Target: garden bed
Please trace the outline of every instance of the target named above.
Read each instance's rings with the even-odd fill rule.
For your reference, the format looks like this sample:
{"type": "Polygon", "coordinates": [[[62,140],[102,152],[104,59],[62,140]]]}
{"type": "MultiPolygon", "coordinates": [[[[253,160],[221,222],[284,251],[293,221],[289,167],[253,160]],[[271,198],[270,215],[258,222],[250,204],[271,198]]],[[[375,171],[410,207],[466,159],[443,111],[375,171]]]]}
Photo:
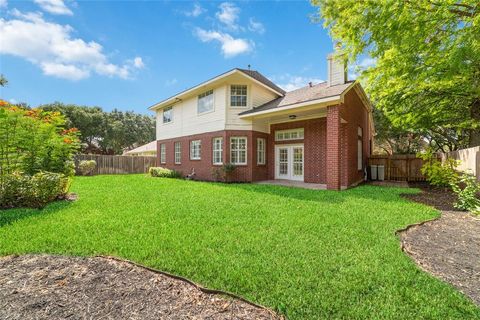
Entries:
{"type": "Polygon", "coordinates": [[[88,318],[131,319],[279,319],[276,315],[271,311],[231,297],[203,292],[201,288],[185,281],[126,262],[103,257],[85,258],[45,255],[26,255],[22,256],[9,256],[0,258],[0,319],[38,319],[42,318],[55,319],[84,319],[88,318]]]}

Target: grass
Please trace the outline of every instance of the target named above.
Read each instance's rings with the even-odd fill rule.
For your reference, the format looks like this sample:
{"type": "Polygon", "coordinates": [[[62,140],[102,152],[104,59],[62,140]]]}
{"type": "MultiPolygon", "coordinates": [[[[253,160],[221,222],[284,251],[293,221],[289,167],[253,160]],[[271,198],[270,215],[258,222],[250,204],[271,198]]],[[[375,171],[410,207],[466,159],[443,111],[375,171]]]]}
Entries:
{"type": "Polygon", "coordinates": [[[17,209],[0,212],[0,255],[30,253],[49,253],[87,256],[101,254],[119,256],[159,269],[187,277],[207,287],[230,291],[286,314],[290,319],[347,318],[409,318],[452,319],[480,318],[480,310],[454,288],[422,272],[400,249],[395,230],[412,223],[436,217],[439,213],[425,206],[404,200],[398,194],[415,190],[363,186],[342,192],[316,191],[263,185],[237,184],[228,185],[147,177],[143,175],[76,177],[72,189],[80,198],[74,203],[56,202],[41,210],[17,209]]]}

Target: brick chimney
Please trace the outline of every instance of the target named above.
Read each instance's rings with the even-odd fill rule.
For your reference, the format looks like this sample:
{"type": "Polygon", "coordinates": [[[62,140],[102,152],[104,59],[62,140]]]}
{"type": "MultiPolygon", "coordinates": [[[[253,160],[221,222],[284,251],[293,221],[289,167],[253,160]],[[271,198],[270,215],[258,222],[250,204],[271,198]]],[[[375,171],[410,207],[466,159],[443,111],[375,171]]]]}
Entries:
{"type": "Polygon", "coordinates": [[[341,52],[341,44],[337,43],[335,46],[335,52],[328,55],[328,72],[327,85],[331,86],[343,84],[347,82],[347,59],[346,54],[341,52]]]}

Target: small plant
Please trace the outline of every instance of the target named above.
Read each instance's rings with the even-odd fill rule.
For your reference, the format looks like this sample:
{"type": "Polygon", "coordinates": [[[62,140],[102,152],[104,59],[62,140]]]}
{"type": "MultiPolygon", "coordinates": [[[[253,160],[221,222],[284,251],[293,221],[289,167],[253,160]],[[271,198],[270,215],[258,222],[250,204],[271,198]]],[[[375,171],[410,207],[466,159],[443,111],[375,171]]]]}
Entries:
{"type": "Polygon", "coordinates": [[[230,182],[231,180],[232,173],[235,171],[236,167],[235,165],[230,163],[227,163],[222,166],[222,170],[224,174],[224,178],[225,182],[230,182]]]}
{"type": "Polygon", "coordinates": [[[87,176],[92,175],[94,170],[95,170],[97,164],[95,160],[81,160],[79,164],[78,169],[81,175],[87,176]]]}
{"type": "Polygon", "coordinates": [[[458,179],[457,183],[452,183],[451,187],[456,194],[458,198],[457,202],[454,204],[455,208],[468,211],[475,213],[480,214],[480,199],[477,197],[480,192],[480,183],[477,182],[475,177],[468,173],[463,173],[458,179]]]}
{"type": "Polygon", "coordinates": [[[459,162],[453,159],[447,159],[443,162],[437,158],[437,157],[430,148],[424,153],[417,154],[424,162],[421,171],[431,185],[439,187],[449,187],[457,181],[458,177],[458,173],[456,170],[459,164],[459,162]]]}
{"type": "Polygon", "coordinates": [[[160,167],[150,167],[149,169],[149,173],[152,177],[156,177],[175,178],[182,178],[183,175],[182,174],[180,171],[172,170],[166,168],[160,167]]]}

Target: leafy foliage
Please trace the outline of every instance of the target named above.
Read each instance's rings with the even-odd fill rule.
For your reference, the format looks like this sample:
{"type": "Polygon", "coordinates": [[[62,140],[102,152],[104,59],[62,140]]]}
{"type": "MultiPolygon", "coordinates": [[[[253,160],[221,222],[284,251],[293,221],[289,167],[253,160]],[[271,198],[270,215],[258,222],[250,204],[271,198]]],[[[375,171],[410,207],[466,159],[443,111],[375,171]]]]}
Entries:
{"type": "Polygon", "coordinates": [[[71,177],[74,173],[73,156],[79,147],[78,132],[77,128],[65,129],[66,119],[58,112],[46,111],[39,109],[26,109],[10,105],[0,100],[0,177],[17,171],[32,175],[38,172],[43,171],[61,173],[71,177]]]}
{"type": "Polygon", "coordinates": [[[425,161],[421,169],[422,174],[426,177],[427,181],[432,185],[439,187],[450,187],[451,185],[456,183],[458,176],[456,169],[459,164],[457,160],[451,159],[447,159],[443,162],[433,153],[432,149],[428,149],[425,153],[420,153],[416,155],[425,161]]]}
{"type": "Polygon", "coordinates": [[[153,177],[175,178],[182,178],[182,173],[178,171],[165,168],[161,167],[150,167],[149,170],[149,174],[153,177]]]}
{"type": "Polygon", "coordinates": [[[232,182],[232,175],[236,168],[236,165],[235,165],[231,163],[225,163],[220,167],[216,167],[212,169],[212,174],[214,181],[217,181],[232,182]]]}
{"type": "Polygon", "coordinates": [[[320,16],[335,38],[339,40],[352,60],[368,55],[375,61],[374,65],[363,72],[362,77],[367,83],[366,89],[375,105],[379,108],[395,127],[408,131],[423,133],[435,148],[446,151],[466,146],[480,145],[480,41],[480,7],[477,0],[456,0],[434,1],[429,0],[407,1],[365,1],[347,0],[343,1],[313,0],[313,4],[320,7],[320,16]]]}
{"type": "Polygon", "coordinates": [[[91,175],[96,167],[97,164],[95,160],[83,160],[79,162],[78,168],[80,172],[80,174],[86,176],[91,175]]]}
{"type": "Polygon", "coordinates": [[[155,121],[153,117],[145,115],[138,114],[131,111],[123,112],[115,109],[110,112],[105,112],[99,107],[93,107],[81,106],[70,104],[68,105],[57,102],[44,105],[38,107],[44,110],[60,112],[66,116],[68,126],[78,128],[81,132],[82,151],[89,153],[114,154],[120,154],[126,149],[131,149],[155,140],[155,121]]]}
{"type": "Polygon", "coordinates": [[[452,183],[452,188],[458,197],[458,201],[453,205],[457,208],[463,210],[470,211],[474,213],[480,214],[480,200],[478,196],[480,192],[480,185],[474,176],[468,173],[463,173],[458,179],[456,183],[452,183]]]}
{"type": "Polygon", "coordinates": [[[68,191],[70,183],[70,178],[61,173],[39,172],[32,176],[17,172],[4,176],[0,185],[0,208],[25,207],[39,208],[43,207],[50,202],[65,195],[68,191]]]}

